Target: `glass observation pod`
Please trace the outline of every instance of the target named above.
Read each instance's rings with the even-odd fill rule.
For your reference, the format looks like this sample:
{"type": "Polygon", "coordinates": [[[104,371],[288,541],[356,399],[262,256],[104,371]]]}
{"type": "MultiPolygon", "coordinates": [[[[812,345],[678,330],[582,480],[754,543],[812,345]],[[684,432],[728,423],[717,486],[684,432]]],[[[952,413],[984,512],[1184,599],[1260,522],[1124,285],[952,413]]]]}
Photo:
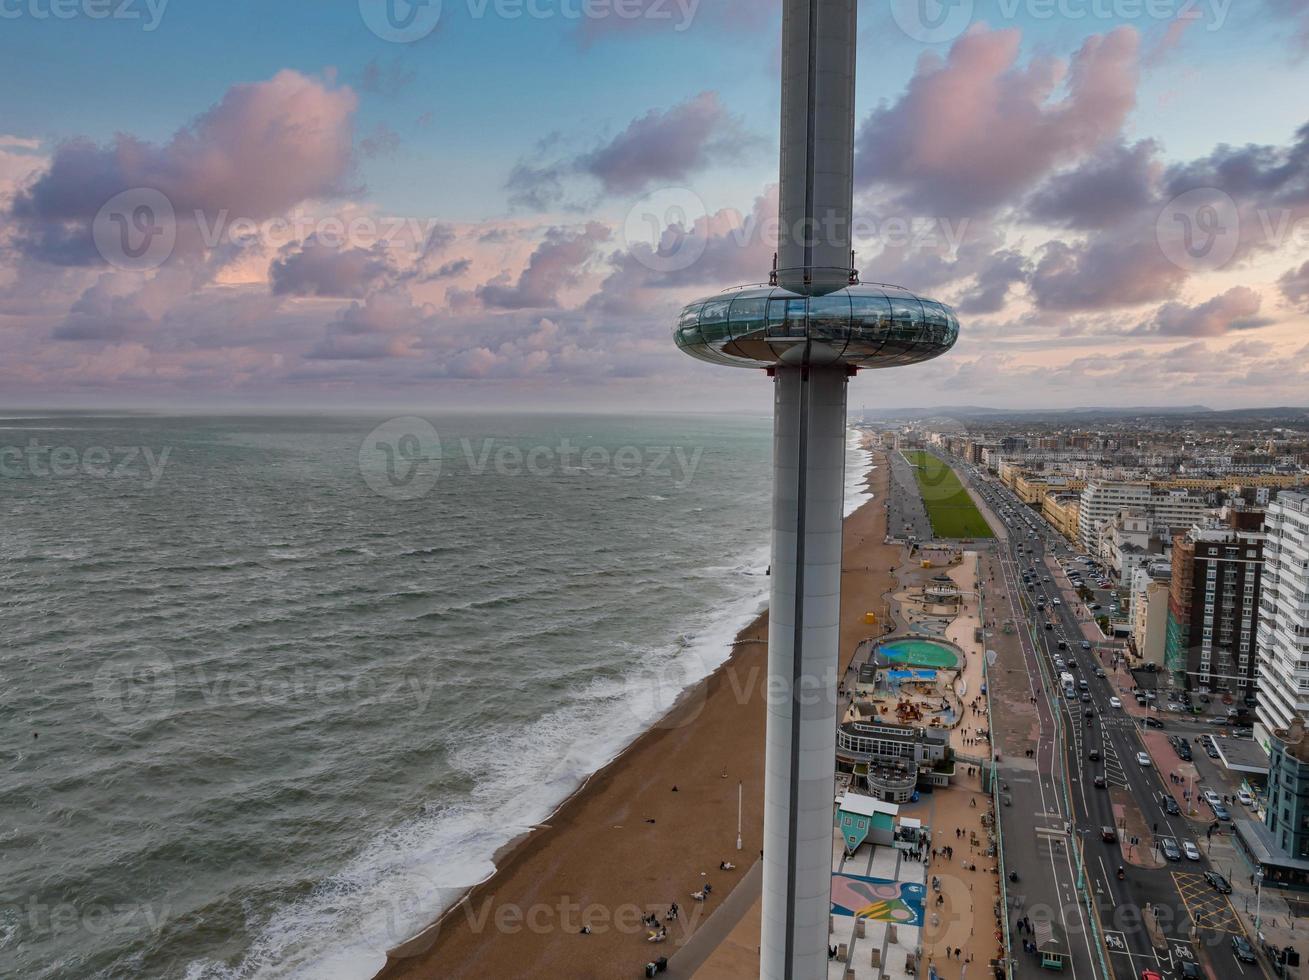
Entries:
{"type": "Polygon", "coordinates": [[[683,308],[674,337],[682,351],[706,361],[750,368],[766,368],[782,364],[848,364],[865,368],[883,368],[923,362],[950,350],[958,337],[958,319],[949,307],[895,286],[868,283],[852,285],[821,296],[804,296],[779,287],[747,286],[696,301],[683,308]]]}

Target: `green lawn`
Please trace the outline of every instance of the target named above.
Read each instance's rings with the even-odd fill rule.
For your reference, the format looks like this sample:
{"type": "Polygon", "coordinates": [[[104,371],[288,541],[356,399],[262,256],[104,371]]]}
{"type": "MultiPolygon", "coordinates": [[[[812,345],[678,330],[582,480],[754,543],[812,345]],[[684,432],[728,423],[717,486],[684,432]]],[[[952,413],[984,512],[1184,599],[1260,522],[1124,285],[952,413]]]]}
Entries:
{"type": "Polygon", "coordinates": [[[914,466],[918,485],[935,535],[939,538],[989,538],[995,535],[952,469],[944,462],[924,451],[905,451],[901,454],[914,466]]]}

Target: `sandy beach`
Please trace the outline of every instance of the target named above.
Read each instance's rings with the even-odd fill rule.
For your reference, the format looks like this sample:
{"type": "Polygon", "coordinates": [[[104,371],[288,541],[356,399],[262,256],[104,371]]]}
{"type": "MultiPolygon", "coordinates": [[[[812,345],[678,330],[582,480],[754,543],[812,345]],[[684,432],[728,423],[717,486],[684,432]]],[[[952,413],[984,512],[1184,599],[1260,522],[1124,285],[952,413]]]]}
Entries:
{"type": "MultiPolygon", "coordinates": [[[[499,857],[497,872],[448,912],[439,924],[406,945],[377,976],[386,980],[426,978],[561,976],[592,979],[639,975],[643,964],[659,955],[670,957],[721,902],[760,855],[764,740],[767,613],[739,633],[731,658],[711,676],[687,693],[667,716],[579,789],[547,822],[499,857]],[[648,943],[641,915],[652,912],[662,917],[673,901],[682,908],[663,945],[648,943]],[[744,796],[743,848],[736,851],[738,782],[744,796]],[[714,889],[705,903],[693,901],[691,895],[708,881],[714,889]],[[734,871],[719,871],[723,859],[738,865],[734,871]]],[[[865,611],[880,610],[900,548],[885,544],[884,496],[889,471],[879,451],[868,484],[875,497],[845,519],[840,656],[847,661],[857,642],[878,628],[864,623],[865,611]]]]}

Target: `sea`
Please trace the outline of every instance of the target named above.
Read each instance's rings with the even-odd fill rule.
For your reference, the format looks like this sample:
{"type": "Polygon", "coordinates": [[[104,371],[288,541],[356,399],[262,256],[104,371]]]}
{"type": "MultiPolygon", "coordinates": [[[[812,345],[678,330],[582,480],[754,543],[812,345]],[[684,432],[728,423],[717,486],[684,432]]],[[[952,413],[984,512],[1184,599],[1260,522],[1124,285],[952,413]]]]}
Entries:
{"type": "MultiPolygon", "coordinates": [[[[362,980],[380,969],[387,949],[413,935],[492,869],[494,853],[539,822],[728,656],[732,636],[766,605],[772,420],[760,417],[523,415],[265,416],[44,413],[0,413],[0,930],[0,977],[362,980]]],[[[869,458],[849,434],[846,513],[864,500],[869,458]]]]}

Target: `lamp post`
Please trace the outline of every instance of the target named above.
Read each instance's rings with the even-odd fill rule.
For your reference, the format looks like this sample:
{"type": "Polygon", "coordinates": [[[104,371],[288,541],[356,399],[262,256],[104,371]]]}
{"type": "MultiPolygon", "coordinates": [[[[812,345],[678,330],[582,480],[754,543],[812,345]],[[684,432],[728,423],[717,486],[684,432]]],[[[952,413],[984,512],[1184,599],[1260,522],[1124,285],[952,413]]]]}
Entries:
{"type": "Polygon", "coordinates": [[[742,804],[743,794],[742,781],[738,781],[738,814],[736,844],[736,848],[738,851],[742,849],[743,845],[741,828],[742,826],[742,804]]]}

